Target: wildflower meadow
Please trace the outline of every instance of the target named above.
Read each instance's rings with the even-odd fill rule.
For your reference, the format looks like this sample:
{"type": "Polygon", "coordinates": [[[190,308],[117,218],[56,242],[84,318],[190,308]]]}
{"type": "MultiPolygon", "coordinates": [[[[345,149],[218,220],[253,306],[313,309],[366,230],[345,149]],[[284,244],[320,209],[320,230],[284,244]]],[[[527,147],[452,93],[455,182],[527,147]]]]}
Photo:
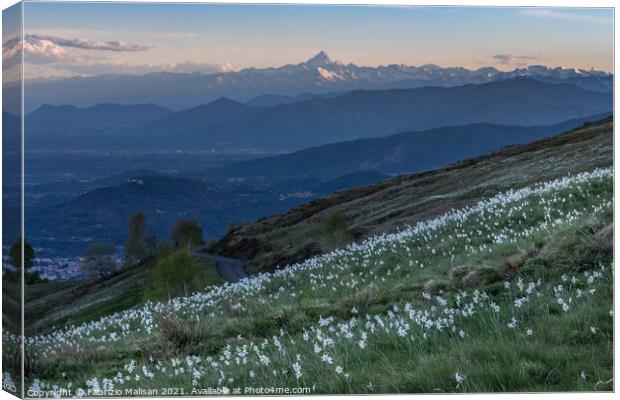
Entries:
{"type": "MultiPolygon", "coordinates": [[[[597,169],[501,194],[392,233],[376,236],[269,274],[256,275],[233,284],[224,284],[165,302],[152,302],[85,323],[56,328],[25,338],[27,391],[31,397],[61,397],[140,394],[163,395],[200,395],[210,388],[227,392],[250,387],[309,388],[310,393],[422,393],[506,391],[613,390],[613,224],[613,169],[597,169]],[[174,393],[162,393],[163,388],[176,388],[174,393]]],[[[17,350],[18,338],[4,335],[5,355],[17,350]]]]}

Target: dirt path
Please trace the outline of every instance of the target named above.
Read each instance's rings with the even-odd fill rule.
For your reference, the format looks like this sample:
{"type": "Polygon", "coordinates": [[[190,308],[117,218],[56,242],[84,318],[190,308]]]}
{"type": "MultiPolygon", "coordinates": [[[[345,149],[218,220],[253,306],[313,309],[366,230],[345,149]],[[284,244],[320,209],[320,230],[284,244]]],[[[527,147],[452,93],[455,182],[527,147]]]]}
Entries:
{"type": "Polygon", "coordinates": [[[216,263],[217,270],[220,276],[225,280],[229,282],[237,282],[240,280],[249,276],[245,270],[245,262],[237,259],[214,255],[202,252],[194,252],[195,256],[208,258],[216,263]]]}

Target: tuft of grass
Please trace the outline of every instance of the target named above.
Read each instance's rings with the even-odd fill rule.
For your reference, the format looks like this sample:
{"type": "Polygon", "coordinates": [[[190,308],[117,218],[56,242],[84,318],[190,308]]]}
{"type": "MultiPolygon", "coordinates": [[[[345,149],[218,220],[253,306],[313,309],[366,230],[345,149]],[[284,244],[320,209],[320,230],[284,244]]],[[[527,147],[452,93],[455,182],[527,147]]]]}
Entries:
{"type": "Polygon", "coordinates": [[[380,288],[377,284],[370,284],[341,299],[338,305],[344,316],[352,316],[354,314],[367,312],[372,305],[382,302],[385,294],[385,289],[380,288]],[[353,309],[358,311],[352,314],[353,309]]]}
{"type": "Polygon", "coordinates": [[[160,334],[171,346],[172,354],[179,354],[184,351],[190,352],[200,346],[210,337],[211,329],[210,322],[203,320],[197,321],[180,318],[171,312],[163,312],[154,316],[160,334]]]}

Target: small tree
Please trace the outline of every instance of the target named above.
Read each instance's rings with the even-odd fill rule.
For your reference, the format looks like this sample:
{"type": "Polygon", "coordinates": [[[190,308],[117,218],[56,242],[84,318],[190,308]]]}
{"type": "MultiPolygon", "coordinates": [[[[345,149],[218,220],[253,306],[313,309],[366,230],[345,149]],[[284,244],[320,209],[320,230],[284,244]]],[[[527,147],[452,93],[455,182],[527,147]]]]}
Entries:
{"type": "Polygon", "coordinates": [[[157,257],[158,251],[158,246],[157,237],[153,235],[150,236],[149,236],[145,239],[146,251],[146,257],[150,258],[154,258],[157,257]]]}
{"type": "Polygon", "coordinates": [[[153,271],[153,285],[157,296],[170,298],[178,296],[189,296],[190,293],[197,288],[200,271],[200,265],[193,258],[187,249],[181,249],[164,258],[158,262],[153,271]]]}
{"type": "MultiPolygon", "coordinates": [[[[22,241],[21,236],[9,249],[9,263],[14,266],[17,270],[21,272],[22,264],[22,256],[21,245],[22,241]]],[[[24,239],[24,266],[26,271],[32,267],[34,263],[35,257],[35,252],[31,245],[24,239]]]]}
{"type": "MultiPolygon", "coordinates": [[[[39,274],[29,272],[29,270],[34,264],[36,254],[34,248],[25,240],[23,240],[24,245],[23,250],[24,255],[23,262],[25,283],[35,283],[40,281],[39,274]]],[[[17,275],[14,279],[18,280],[22,270],[22,240],[20,236],[11,246],[8,253],[9,257],[9,263],[17,269],[17,275]]]]}
{"type": "Polygon", "coordinates": [[[124,267],[130,267],[143,261],[147,253],[147,245],[145,239],[145,233],[146,229],[145,224],[145,214],[142,212],[138,212],[131,216],[128,226],[128,230],[125,244],[124,267]]]}
{"type": "Polygon", "coordinates": [[[156,255],[158,262],[174,253],[174,245],[169,242],[161,242],[157,244],[156,255]]]}
{"type": "Polygon", "coordinates": [[[325,219],[324,224],[324,228],[327,235],[333,240],[339,242],[347,238],[348,236],[349,223],[345,215],[341,211],[337,210],[332,213],[325,219]]]}
{"type": "Polygon", "coordinates": [[[197,221],[189,219],[181,219],[173,228],[170,235],[172,240],[177,248],[191,249],[193,247],[204,245],[203,232],[201,226],[197,221]]]}
{"type": "Polygon", "coordinates": [[[115,256],[116,250],[114,245],[107,243],[93,243],[86,250],[84,258],[80,267],[83,273],[88,277],[92,279],[103,277],[107,277],[117,270],[117,265],[115,256]]]}

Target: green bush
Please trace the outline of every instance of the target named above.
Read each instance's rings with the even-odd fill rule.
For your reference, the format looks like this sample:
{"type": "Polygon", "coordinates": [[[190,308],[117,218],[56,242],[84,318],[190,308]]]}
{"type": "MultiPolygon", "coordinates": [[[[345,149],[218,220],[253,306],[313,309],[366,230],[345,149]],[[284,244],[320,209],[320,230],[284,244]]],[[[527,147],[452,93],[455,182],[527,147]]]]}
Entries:
{"type": "Polygon", "coordinates": [[[182,296],[188,297],[191,292],[199,288],[200,266],[198,262],[194,260],[188,250],[183,249],[175,252],[165,257],[158,262],[154,268],[153,273],[153,288],[155,296],[159,298],[170,298],[182,296]]]}
{"type": "Polygon", "coordinates": [[[345,215],[340,211],[338,210],[331,213],[325,220],[323,224],[325,232],[329,238],[337,243],[340,243],[346,240],[349,236],[349,222],[345,215]]]}
{"type": "Polygon", "coordinates": [[[200,225],[197,221],[189,219],[181,219],[173,228],[171,231],[170,236],[176,247],[189,249],[195,247],[204,245],[203,231],[200,225]]]}

